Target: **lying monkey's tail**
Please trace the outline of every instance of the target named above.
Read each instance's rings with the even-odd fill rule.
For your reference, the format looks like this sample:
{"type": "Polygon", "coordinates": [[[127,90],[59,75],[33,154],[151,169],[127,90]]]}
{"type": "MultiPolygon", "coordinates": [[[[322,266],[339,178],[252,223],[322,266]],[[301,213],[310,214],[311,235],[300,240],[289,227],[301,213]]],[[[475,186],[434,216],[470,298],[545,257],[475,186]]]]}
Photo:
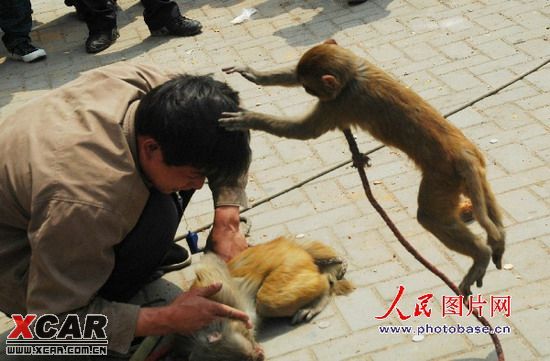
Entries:
{"type": "Polygon", "coordinates": [[[483,164],[477,156],[468,151],[464,151],[464,159],[459,166],[459,172],[462,176],[465,182],[466,192],[472,203],[474,217],[487,233],[489,239],[499,242],[504,241],[504,233],[497,204],[487,182],[483,164]]]}
{"type": "Polygon", "coordinates": [[[317,241],[308,241],[310,242],[299,243],[300,247],[302,248],[313,257],[316,261],[321,260],[329,260],[337,258],[338,256],[335,250],[331,247],[321,242],[317,241]]]}
{"type": "Polygon", "coordinates": [[[352,292],[355,288],[354,284],[351,282],[345,279],[340,279],[342,280],[336,280],[335,282],[331,282],[331,287],[330,289],[332,294],[339,295],[347,295],[352,292]]]}

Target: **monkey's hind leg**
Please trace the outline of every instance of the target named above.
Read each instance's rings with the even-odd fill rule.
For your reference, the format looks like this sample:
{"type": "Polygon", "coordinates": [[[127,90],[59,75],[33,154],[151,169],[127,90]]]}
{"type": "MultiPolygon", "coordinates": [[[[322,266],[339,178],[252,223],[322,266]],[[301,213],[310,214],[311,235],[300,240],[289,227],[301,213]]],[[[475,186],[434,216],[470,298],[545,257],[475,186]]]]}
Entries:
{"type": "Polygon", "coordinates": [[[434,235],[449,248],[455,251],[473,258],[473,264],[458,287],[465,296],[471,295],[471,286],[475,283],[480,287],[491,257],[491,248],[472,233],[460,218],[458,209],[460,193],[458,187],[442,186],[445,180],[424,177],[421,183],[418,198],[418,209],[417,218],[420,224],[434,235]]]}
{"type": "Polygon", "coordinates": [[[488,233],[488,243],[492,250],[492,259],[497,269],[502,269],[502,259],[505,249],[505,233],[502,221],[502,216],[494,195],[487,181],[484,179],[483,187],[488,216],[496,226],[500,233],[500,237],[493,238],[488,233]]]}
{"type": "Polygon", "coordinates": [[[326,305],[328,301],[330,293],[330,285],[327,275],[323,275],[318,272],[314,265],[306,266],[299,264],[295,264],[291,266],[284,265],[273,271],[264,281],[257,294],[256,301],[256,309],[258,314],[263,317],[294,317],[292,321],[294,323],[304,321],[308,321],[321,311],[326,305]]]}

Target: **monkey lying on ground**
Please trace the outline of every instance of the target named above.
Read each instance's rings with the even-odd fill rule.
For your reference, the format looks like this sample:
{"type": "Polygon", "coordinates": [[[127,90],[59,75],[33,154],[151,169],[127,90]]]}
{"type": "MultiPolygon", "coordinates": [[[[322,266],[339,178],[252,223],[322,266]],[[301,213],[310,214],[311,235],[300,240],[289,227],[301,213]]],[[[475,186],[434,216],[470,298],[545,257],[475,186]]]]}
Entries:
{"type": "Polygon", "coordinates": [[[306,92],[320,99],[310,113],[295,119],[285,119],[249,111],[222,114],[221,125],[230,130],[243,129],[262,130],[281,137],[304,139],[315,138],[330,130],[357,126],[369,132],[375,138],[406,153],[422,171],[422,179],[419,190],[417,219],[421,225],[433,234],[449,248],[473,259],[473,264],[458,287],[465,296],[471,295],[471,286],[475,281],[480,288],[491,257],[497,268],[501,269],[505,235],[499,208],[485,175],[485,161],[480,151],[460,131],[413,91],[402,85],[380,69],[336,44],[333,39],[322,44],[314,47],[304,54],[296,67],[270,72],[259,72],[246,67],[232,67],[223,69],[227,74],[237,72],[247,79],[259,85],[303,86],[306,92]],[[460,218],[459,204],[461,193],[470,198],[475,218],[487,233],[487,242],[481,241],[471,232],[460,218]]]}
{"type": "Polygon", "coordinates": [[[246,328],[243,322],[225,318],[216,321],[204,329],[189,337],[184,337],[179,346],[179,353],[188,354],[188,361],[264,361],[264,352],[255,340],[254,331],[259,324],[261,318],[278,317],[292,317],[292,324],[310,320],[324,309],[330,299],[331,294],[341,295],[350,293],[354,287],[349,281],[342,279],[347,268],[345,260],[337,255],[333,249],[320,242],[299,243],[286,237],[280,237],[269,242],[249,248],[233,259],[227,265],[214,254],[208,254],[203,257],[196,271],[196,279],[192,287],[202,287],[221,281],[223,285],[221,290],[213,296],[214,300],[247,312],[254,326],[252,330],[246,328]]]}

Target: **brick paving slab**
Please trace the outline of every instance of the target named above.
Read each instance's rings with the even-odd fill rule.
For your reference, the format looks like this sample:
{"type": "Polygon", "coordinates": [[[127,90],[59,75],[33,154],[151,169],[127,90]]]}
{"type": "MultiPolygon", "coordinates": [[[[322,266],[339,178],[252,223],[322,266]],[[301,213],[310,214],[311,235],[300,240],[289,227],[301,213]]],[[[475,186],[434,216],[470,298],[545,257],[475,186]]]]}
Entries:
{"type": "MultiPolygon", "coordinates": [[[[348,7],[345,1],[308,0],[296,1],[258,0],[178,1],[183,13],[204,23],[204,33],[191,38],[150,38],[138,0],[118,0],[120,38],[110,49],[94,56],[85,53],[83,44],[88,30],[61,1],[37,0],[33,2],[35,27],[30,36],[49,53],[46,61],[25,65],[6,59],[6,49],[0,48],[0,117],[16,111],[23,103],[77,77],[83,71],[121,60],[154,64],[183,72],[210,73],[239,90],[244,107],[275,114],[300,114],[312,105],[314,100],[300,89],[261,88],[235,75],[221,74],[221,66],[243,63],[266,69],[294,63],[307,48],[331,37],[361,56],[368,58],[422,95],[444,113],[506,82],[550,57],[550,4],[545,0],[370,0],[356,7],[348,7]],[[236,26],[229,22],[247,6],[258,10],[251,20],[236,26]]],[[[412,343],[412,335],[380,335],[377,325],[457,324],[478,325],[474,319],[459,317],[443,320],[440,314],[401,321],[394,314],[383,322],[373,318],[390,305],[400,283],[406,287],[402,308],[414,306],[418,296],[430,292],[438,297],[452,293],[401,248],[364,196],[355,170],[348,165],[247,212],[253,223],[251,242],[264,242],[280,234],[302,234],[325,241],[349,257],[349,277],[359,287],[351,296],[338,298],[311,324],[291,328],[286,321],[267,322],[260,335],[270,360],[280,361],[363,360],[497,360],[488,335],[428,335],[422,342],[412,343]]],[[[498,271],[490,264],[483,288],[473,290],[487,297],[493,294],[512,296],[512,314],[506,321],[496,317],[493,321],[511,325],[513,334],[501,336],[507,360],[550,360],[550,335],[547,331],[550,274],[547,267],[550,243],[550,133],[550,69],[549,65],[527,78],[449,118],[487,155],[488,177],[503,208],[508,244],[504,262],[513,264],[513,270],[498,271]]],[[[260,132],[252,132],[253,159],[248,192],[251,203],[285,189],[302,180],[349,158],[345,139],[336,132],[305,142],[277,138],[260,132]]],[[[376,197],[414,245],[458,283],[471,261],[449,251],[416,223],[416,195],[420,174],[404,155],[386,148],[371,155],[373,167],[367,170],[376,197]]],[[[182,234],[212,221],[211,196],[205,188],[196,194],[177,234],[182,234]]],[[[358,142],[364,151],[379,145],[367,133],[357,132],[358,142]]],[[[172,281],[184,285],[192,278],[192,268],[169,276],[172,281]]],[[[9,319],[1,318],[0,330],[11,327],[9,319]]],[[[441,303],[439,299],[431,305],[439,312],[441,303]]],[[[479,226],[472,227],[476,234],[483,235],[479,226]]]]}

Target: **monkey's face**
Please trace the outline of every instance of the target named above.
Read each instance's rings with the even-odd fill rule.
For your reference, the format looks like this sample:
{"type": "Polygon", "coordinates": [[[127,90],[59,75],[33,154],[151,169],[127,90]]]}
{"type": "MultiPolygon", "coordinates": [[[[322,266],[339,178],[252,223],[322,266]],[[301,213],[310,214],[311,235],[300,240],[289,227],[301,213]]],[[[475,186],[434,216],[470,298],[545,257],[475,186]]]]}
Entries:
{"type": "Polygon", "coordinates": [[[245,327],[242,322],[233,320],[224,320],[220,321],[216,321],[218,327],[209,327],[197,335],[195,344],[189,356],[189,361],[264,361],[265,358],[263,350],[255,341],[253,333],[245,327]]]}
{"type": "Polygon", "coordinates": [[[312,78],[304,77],[300,79],[305,91],[309,94],[316,97],[321,101],[329,101],[334,99],[340,94],[341,88],[340,84],[334,76],[330,75],[322,75],[324,76],[312,78]]]}

